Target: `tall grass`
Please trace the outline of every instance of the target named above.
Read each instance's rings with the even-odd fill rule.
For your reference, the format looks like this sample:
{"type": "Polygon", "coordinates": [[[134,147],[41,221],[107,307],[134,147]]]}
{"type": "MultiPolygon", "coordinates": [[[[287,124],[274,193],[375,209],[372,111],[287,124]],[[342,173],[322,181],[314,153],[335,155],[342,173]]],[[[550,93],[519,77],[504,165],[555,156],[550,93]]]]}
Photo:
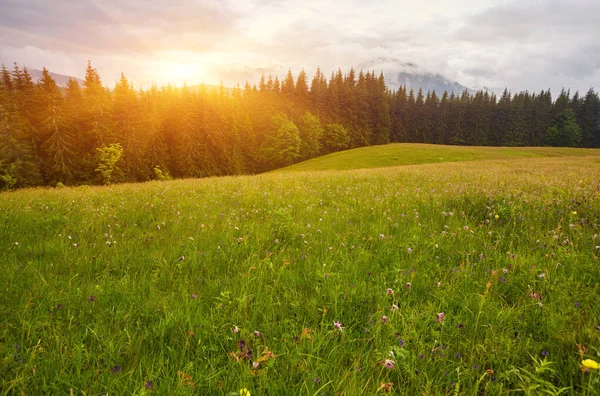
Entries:
{"type": "Polygon", "coordinates": [[[600,359],[600,268],[599,263],[600,163],[596,157],[566,157],[426,165],[375,170],[285,173],[257,176],[64,189],[36,189],[0,194],[0,391],[4,394],[232,394],[244,388],[257,395],[377,394],[388,390],[402,394],[574,394],[598,394],[600,373],[581,371],[581,359],[600,359]]]}

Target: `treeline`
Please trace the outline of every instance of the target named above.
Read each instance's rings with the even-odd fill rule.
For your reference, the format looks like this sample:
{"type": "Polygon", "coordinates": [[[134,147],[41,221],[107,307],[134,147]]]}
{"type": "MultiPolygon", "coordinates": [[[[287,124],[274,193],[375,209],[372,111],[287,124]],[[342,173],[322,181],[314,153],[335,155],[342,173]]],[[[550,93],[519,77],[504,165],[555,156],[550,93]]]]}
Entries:
{"type": "Polygon", "coordinates": [[[549,91],[532,94],[525,92],[512,96],[507,90],[499,99],[487,92],[455,94],[400,90],[389,91],[381,74],[339,70],[327,78],[319,69],[310,82],[304,70],[295,78],[290,71],[281,82],[278,77],[263,77],[257,86],[210,89],[205,86],[176,88],[171,86],[136,91],[123,74],[113,89],[105,88],[96,70],[88,63],[84,85],[70,79],[67,88],[60,88],[44,68],[42,78],[35,84],[26,69],[15,64],[11,71],[2,65],[0,88],[0,188],[63,184],[68,185],[109,183],[113,182],[258,173],[327,153],[350,148],[393,142],[416,142],[441,144],[535,146],[542,145],[600,147],[600,98],[592,89],[583,97],[563,91],[554,102],[549,91]]]}

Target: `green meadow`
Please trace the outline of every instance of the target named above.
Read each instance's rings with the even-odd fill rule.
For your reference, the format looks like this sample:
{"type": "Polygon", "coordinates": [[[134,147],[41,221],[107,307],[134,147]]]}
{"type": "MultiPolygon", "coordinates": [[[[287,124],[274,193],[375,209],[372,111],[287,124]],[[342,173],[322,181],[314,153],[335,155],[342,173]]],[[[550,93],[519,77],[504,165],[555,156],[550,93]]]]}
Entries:
{"type": "Polygon", "coordinates": [[[417,145],[388,145],[337,153],[269,174],[92,187],[20,190],[0,194],[0,395],[143,395],[239,395],[302,395],[412,394],[425,395],[600,394],[600,372],[582,361],[600,361],[600,150],[448,147],[417,145]]]}

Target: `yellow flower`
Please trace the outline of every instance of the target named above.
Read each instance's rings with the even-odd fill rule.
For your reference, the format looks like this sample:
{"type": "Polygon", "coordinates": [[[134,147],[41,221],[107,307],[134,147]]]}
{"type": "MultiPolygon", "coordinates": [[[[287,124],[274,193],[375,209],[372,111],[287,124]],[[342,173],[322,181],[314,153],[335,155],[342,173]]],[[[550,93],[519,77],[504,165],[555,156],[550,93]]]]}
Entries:
{"type": "Polygon", "coordinates": [[[572,211],[572,215],[577,215],[577,212],[576,211],[572,211]]]}
{"type": "Polygon", "coordinates": [[[588,369],[600,369],[600,364],[597,362],[591,359],[587,359],[582,361],[582,366],[588,369]]]}
{"type": "Polygon", "coordinates": [[[499,217],[500,216],[496,214],[495,217],[495,219],[498,219],[499,217]]]}
{"type": "Polygon", "coordinates": [[[242,396],[251,396],[250,390],[249,392],[246,388],[242,388],[241,390],[240,388],[239,395],[242,396]]]}

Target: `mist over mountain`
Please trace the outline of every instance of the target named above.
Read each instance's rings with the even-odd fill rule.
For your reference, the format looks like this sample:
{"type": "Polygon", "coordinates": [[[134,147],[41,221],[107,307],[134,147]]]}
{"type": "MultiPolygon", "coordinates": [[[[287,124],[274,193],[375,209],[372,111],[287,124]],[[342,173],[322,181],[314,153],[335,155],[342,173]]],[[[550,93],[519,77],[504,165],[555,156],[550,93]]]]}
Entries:
{"type": "Polygon", "coordinates": [[[425,92],[434,90],[439,94],[445,92],[459,94],[466,89],[472,92],[472,90],[439,74],[427,70],[421,66],[411,62],[404,62],[398,59],[383,57],[379,57],[370,61],[364,62],[358,65],[358,69],[369,70],[374,70],[376,74],[383,71],[387,86],[391,89],[397,89],[401,86],[405,86],[417,92],[420,87],[425,92]]]}

